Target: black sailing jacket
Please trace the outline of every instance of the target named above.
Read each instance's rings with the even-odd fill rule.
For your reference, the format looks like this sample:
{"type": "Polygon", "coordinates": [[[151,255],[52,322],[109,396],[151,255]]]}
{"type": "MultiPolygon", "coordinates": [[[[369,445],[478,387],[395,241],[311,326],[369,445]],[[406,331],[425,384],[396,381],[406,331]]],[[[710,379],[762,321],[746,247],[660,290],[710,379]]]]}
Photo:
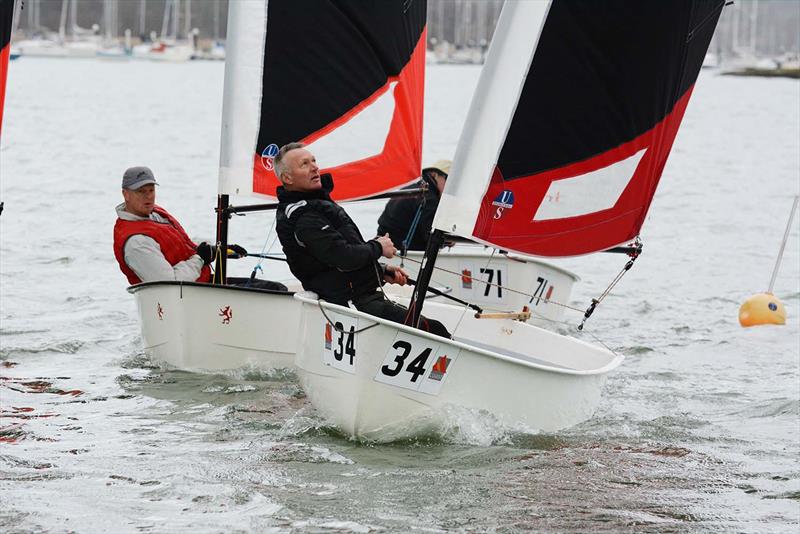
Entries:
{"type": "Polygon", "coordinates": [[[418,210],[421,202],[424,202],[421,209],[420,217],[416,229],[407,246],[407,250],[425,250],[431,230],[432,224],[439,201],[440,195],[435,180],[426,171],[418,182],[405,188],[419,188],[427,183],[427,188],[422,201],[418,198],[403,198],[390,200],[378,220],[378,236],[388,233],[396,248],[401,249],[402,245],[408,234],[409,229],[418,210]]]}
{"type": "Polygon", "coordinates": [[[343,305],[362,296],[374,293],[381,283],[382,270],[376,260],[382,256],[382,246],[375,240],[365,242],[356,225],[341,207],[331,200],[326,191],[302,192],[287,191],[281,186],[276,189],[279,202],[276,217],[276,229],[291,271],[300,281],[305,289],[316,293],[324,300],[343,305]]]}

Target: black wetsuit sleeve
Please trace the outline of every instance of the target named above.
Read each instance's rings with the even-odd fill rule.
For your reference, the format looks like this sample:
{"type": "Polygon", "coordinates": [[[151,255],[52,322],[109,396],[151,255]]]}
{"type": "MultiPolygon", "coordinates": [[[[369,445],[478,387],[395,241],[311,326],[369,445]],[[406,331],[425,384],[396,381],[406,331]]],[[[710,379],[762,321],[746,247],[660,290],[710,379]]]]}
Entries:
{"type": "Polygon", "coordinates": [[[365,266],[381,257],[382,249],[381,244],[374,240],[358,243],[351,243],[321,215],[312,211],[307,211],[300,214],[295,226],[295,236],[299,244],[305,248],[307,252],[321,262],[342,271],[354,271],[365,266]]]}

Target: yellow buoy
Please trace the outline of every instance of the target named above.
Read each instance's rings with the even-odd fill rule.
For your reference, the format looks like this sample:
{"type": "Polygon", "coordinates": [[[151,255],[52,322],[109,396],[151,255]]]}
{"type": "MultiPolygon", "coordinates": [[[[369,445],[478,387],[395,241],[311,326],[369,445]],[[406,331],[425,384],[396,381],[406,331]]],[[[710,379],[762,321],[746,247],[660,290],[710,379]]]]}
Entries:
{"type": "Polygon", "coordinates": [[[789,235],[794,214],[800,204],[800,195],[795,195],[789,218],[767,292],[754,295],[748,298],[741,306],[739,312],[739,321],[742,327],[770,324],[785,325],[786,319],[786,311],[781,301],[776,297],[772,293],[782,258],[789,235]]]}
{"type": "Polygon", "coordinates": [[[744,327],[769,324],[784,325],[786,321],[786,312],[783,303],[771,293],[759,293],[748,298],[741,306],[739,312],[739,322],[744,327]]]}

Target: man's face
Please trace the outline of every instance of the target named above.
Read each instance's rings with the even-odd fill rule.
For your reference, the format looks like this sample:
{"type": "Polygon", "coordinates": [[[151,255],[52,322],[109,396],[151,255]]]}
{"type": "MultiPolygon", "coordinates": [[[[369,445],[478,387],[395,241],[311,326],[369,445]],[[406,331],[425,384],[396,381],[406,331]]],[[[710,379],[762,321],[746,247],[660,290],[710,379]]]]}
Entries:
{"type": "Polygon", "coordinates": [[[447,176],[442,173],[438,171],[433,171],[432,174],[435,180],[436,185],[440,195],[443,191],[446,183],[447,176]]]}
{"type": "Polygon", "coordinates": [[[155,206],[155,184],[147,184],[136,190],[131,190],[123,189],[122,191],[125,202],[126,211],[135,215],[143,217],[149,217],[155,206]]]}
{"type": "Polygon", "coordinates": [[[322,187],[319,170],[315,158],[312,153],[302,147],[288,151],[284,156],[283,160],[286,166],[287,170],[284,174],[283,181],[284,186],[287,190],[294,191],[306,192],[318,190],[322,187]]]}

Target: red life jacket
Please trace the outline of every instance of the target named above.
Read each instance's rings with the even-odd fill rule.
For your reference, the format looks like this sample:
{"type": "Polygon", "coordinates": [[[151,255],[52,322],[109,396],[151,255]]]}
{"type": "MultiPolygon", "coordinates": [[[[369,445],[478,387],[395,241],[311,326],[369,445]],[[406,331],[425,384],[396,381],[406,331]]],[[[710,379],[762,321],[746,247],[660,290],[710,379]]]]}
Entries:
{"type": "MultiPolygon", "coordinates": [[[[159,245],[166,260],[173,266],[180,262],[188,259],[196,253],[196,245],[191,240],[176,219],[159,206],[155,206],[153,211],[167,219],[168,223],[160,223],[152,220],[130,221],[117,218],[114,228],[114,253],[120,268],[132,285],[142,282],[131,268],[124,262],[124,247],[127,241],[131,236],[139,234],[147,236],[155,240],[159,245]]],[[[213,279],[209,265],[204,265],[199,276],[196,281],[208,283],[213,279]]]]}

